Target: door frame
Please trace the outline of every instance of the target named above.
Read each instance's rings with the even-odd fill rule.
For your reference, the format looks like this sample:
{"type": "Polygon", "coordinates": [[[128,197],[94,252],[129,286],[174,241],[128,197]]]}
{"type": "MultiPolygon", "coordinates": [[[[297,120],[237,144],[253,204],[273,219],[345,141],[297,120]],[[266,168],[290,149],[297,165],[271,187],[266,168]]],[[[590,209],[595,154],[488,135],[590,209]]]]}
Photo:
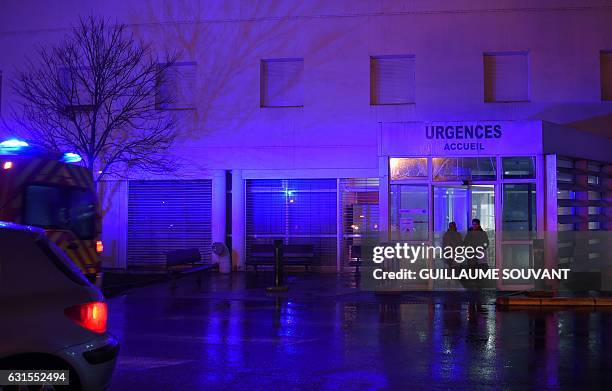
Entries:
{"type": "Polygon", "coordinates": [[[434,207],[435,199],[435,187],[444,187],[463,188],[467,190],[466,199],[466,216],[465,216],[468,228],[473,217],[471,213],[472,205],[472,187],[477,186],[493,186],[494,202],[494,206],[493,206],[495,226],[493,232],[495,246],[494,250],[495,256],[495,263],[494,267],[499,267],[500,257],[501,253],[498,251],[499,247],[501,216],[501,192],[500,188],[503,187],[501,183],[497,181],[475,181],[468,184],[462,184],[458,182],[436,182],[431,184],[430,199],[431,197],[431,225],[430,230],[434,232],[434,223],[436,211],[434,207]]]}
{"type": "MultiPolygon", "coordinates": [[[[435,220],[436,216],[435,201],[435,188],[449,188],[466,189],[466,203],[471,206],[471,198],[470,189],[469,185],[458,184],[457,182],[437,182],[431,184],[430,196],[432,200],[431,215],[431,220],[432,224],[429,230],[433,233],[435,233],[435,220]]],[[[469,219],[469,209],[470,208],[466,207],[466,216],[463,217],[469,219]]],[[[442,228],[446,230],[446,227],[442,228]]]]}
{"type": "MultiPolygon", "coordinates": [[[[503,261],[502,257],[504,244],[512,245],[513,244],[527,244],[533,247],[533,240],[539,235],[538,227],[540,223],[539,209],[540,207],[538,203],[542,202],[538,196],[538,183],[532,179],[509,179],[507,180],[500,181],[499,191],[500,195],[499,224],[502,224],[504,202],[503,204],[503,193],[504,185],[509,184],[530,184],[534,186],[535,194],[535,213],[536,217],[535,224],[536,224],[533,237],[529,239],[517,240],[503,240],[500,229],[499,242],[496,251],[499,255],[499,263],[496,267],[503,269],[503,261]]],[[[501,278],[497,280],[497,289],[501,291],[521,291],[532,290],[534,287],[534,282],[526,283],[502,284],[502,280],[501,278]]]]}
{"type": "MultiPolygon", "coordinates": [[[[432,234],[425,243],[433,244],[434,220],[434,186],[449,187],[468,187],[478,185],[493,185],[495,200],[495,267],[501,269],[503,265],[502,254],[502,242],[501,238],[503,214],[503,185],[509,183],[530,183],[535,185],[536,221],[536,237],[540,239],[544,237],[542,231],[547,225],[545,207],[546,180],[545,176],[544,155],[515,153],[515,154],[491,155],[495,158],[496,166],[496,178],[492,180],[475,181],[465,184],[458,180],[452,181],[433,181],[433,166],[432,159],[438,156],[408,155],[386,155],[381,158],[385,165],[386,176],[381,177],[381,185],[385,180],[388,185],[385,189],[388,202],[393,202],[390,198],[390,185],[397,184],[427,185],[429,193],[429,230],[432,234]],[[389,170],[389,158],[423,158],[428,158],[428,176],[420,178],[391,180],[389,170]],[[518,179],[503,179],[503,164],[502,159],[507,157],[531,157],[535,159],[535,178],[518,179]]],[[[535,284],[502,284],[502,280],[498,279],[495,286],[499,290],[532,290],[535,284]]],[[[386,219],[389,225],[389,234],[390,236],[391,209],[390,205],[385,211],[386,219]]],[[[483,157],[475,155],[447,156],[450,157],[483,157]]],[[[471,190],[468,194],[471,209],[471,190]]]]}

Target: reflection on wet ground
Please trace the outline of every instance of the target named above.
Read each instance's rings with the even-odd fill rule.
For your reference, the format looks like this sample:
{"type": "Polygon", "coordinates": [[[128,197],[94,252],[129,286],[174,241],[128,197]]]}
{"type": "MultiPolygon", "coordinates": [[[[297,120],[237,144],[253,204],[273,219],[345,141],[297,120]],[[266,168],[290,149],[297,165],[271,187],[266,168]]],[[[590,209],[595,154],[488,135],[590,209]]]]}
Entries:
{"type": "Polygon", "coordinates": [[[612,381],[612,311],[574,310],[495,310],[493,293],[421,292],[398,295],[378,295],[353,289],[351,278],[328,275],[301,275],[290,278],[290,291],[281,297],[265,293],[270,275],[260,274],[208,275],[201,288],[190,279],[181,280],[173,292],[166,283],[134,290],[110,300],[110,330],[122,340],[122,349],[111,389],[401,389],[609,389],[612,381]]]}

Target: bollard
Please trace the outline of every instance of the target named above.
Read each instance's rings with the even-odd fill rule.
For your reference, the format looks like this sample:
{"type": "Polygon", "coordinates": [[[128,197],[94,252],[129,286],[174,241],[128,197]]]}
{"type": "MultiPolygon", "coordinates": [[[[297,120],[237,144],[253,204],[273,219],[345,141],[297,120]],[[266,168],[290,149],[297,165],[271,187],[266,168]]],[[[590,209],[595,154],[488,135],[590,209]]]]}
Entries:
{"type": "Polygon", "coordinates": [[[282,256],[283,258],[282,249],[282,240],[274,240],[274,253],[275,275],[275,286],[278,287],[282,285],[283,275],[283,267],[282,256]]]}
{"type": "Polygon", "coordinates": [[[282,250],[283,240],[274,240],[274,274],[275,272],[274,282],[275,286],[266,288],[267,292],[283,292],[288,290],[288,287],[283,285],[283,254],[282,250]]]}

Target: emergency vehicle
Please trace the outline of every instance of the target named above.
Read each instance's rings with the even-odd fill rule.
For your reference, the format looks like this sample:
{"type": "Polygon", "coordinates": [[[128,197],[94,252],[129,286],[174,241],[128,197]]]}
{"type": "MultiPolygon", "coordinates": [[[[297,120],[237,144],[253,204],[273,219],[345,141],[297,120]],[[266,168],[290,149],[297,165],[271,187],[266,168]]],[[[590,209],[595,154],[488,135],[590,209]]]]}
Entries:
{"type": "Polygon", "coordinates": [[[101,222],[94,183],[88,170],[78,164],[81,160],[79,155],[72,153],[54,153],[31,146],[25,141],[12,139],[0,142],[0,221],[4,221],[43,228],[49,238],[63,250],[91,281],[101,282],[101,264],[99,256],[103,249],[100,238],[101,222]]]}

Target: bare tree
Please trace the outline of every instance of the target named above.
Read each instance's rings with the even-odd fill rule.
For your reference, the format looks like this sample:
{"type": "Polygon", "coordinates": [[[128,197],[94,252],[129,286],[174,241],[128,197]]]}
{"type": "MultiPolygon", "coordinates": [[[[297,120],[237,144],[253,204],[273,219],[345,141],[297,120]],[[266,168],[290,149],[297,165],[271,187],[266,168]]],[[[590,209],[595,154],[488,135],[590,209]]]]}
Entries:
{"type": "Polygon", "coordinates": [[[160,94],[159,86],[176,59],[176,55],[165,53],[163,59],[157,57],[151,45],[133,36],[123,24],[111,23],[103,19],[88,17],[80,20],[78,25],[56,46],[39,48],[37,60],[29,60],[23,69],[18,70],[13,87],[20,100],[14,112],[16,122],[23,128],[30,139],[48,149],[78,153],[96,182],[108,175],[125,176],[128,169],[137,168],[147,172],[160,173],[174,171],[174,160],[166,154],[176,135],[176,120],[171,111],[161,109],[173,101],[169,91],[160,94]]]}

